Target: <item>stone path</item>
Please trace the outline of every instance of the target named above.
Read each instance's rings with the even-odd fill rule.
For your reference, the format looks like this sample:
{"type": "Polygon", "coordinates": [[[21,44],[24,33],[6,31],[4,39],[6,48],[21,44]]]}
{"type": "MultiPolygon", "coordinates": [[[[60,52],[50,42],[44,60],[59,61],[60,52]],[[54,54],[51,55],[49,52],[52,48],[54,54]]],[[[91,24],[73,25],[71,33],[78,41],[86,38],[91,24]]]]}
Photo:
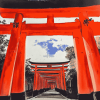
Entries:
{"type": "Polygon", "coordinates": [[[65,97],[58,92],[54,90],[51,90],[44,92],[41,94],[32,98],[26,100],[79,100],[77,99],[69,99],[65,97]]]}

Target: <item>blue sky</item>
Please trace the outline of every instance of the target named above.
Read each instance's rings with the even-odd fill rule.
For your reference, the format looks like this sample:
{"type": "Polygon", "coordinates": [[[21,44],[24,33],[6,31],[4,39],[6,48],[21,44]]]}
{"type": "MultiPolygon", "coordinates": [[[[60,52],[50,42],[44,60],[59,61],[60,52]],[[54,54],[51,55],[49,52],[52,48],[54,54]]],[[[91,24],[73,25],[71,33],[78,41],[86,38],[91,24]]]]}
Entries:
{"type": "Polygon", "coordinates": [[[53,47],[53,41],[57,42],[59,40],[54,39],[50,39],[50,40],[39,42],[36,40],[35,39],[36,44],[34,45],[39,45],[44,49],[47,51],[47,56],[49,56],[54,57],[52,56],[56,54],[56,52],[60,51],[64,52],[66,48],[67,47],[69,46],[65,44],[61,45],[58,44],[57,47],[53,47]]]}
{"type": "Polygon", "coordinates": [[[32,61],[37,62],[60,62],[67,61],[69,60],[65,58],[66,54],[67,54],[65,50],[66,48],[66,47],[70,46],[74,46],[73,43],[73,37],[71,36],[35,36],[31,37],[33,36],[28,36],[26,39],[26,58],[31,58],[32,61]]]}

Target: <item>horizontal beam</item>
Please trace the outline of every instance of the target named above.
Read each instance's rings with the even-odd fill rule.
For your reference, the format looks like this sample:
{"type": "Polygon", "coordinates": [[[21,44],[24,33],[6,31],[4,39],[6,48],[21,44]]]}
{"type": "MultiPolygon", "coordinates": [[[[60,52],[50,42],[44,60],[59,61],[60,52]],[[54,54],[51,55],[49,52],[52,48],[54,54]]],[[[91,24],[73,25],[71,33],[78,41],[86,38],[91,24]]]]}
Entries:
{"type": "Polygon", "coordinates": [[[58,76],[51,76],[49,77],[45,76],[42,78],[58,78],[58,76]]]}
{"type": "Polygon", "coordinates": [[[1,16],[5,18],[15,18],[15,14],[18,13],[24,14],[23,15],[23,17],[26,18],[47,18],[48,15],[53,15],[55,17],[78,17],[78,15],[80,12],[84,12],[87,11],[88,15],[91,16],[100,16],[100,10],[99,12],[100,5],[96,5],[94,6],[82,7],[78,7],[64,8],[53,8],[49,9],[51,8],[47,9],[15,9],[1,8],[0,9],[1,16]]]}
{"type": "Polygon", "coordinates": [[[28,61],[32,64],[30,65],[44,65],[42,66],[47,65],[58,65],[67,64],[71,61],[61,62],[48,62],[50,63],[46,62],[42,63],[43,62],[38,63],[40,62],[34,62],[28,61]]]}
{"type": "MultiPolygon", "coordinates": [[[[28,32],[28,31],[22,31],[22,32],[26,32],[27,33],[27,36],[35,36],[36,35],[37,36],[45,35],[45,36],[53,36],[53,35],[69,35],[69,36],[72,36],[73,35],[72,32],[74,32],[72,30],[57,30],[57,29],[56,30],[34,30],[34,31],[33,30],[28,32]]],[[[74,30],[75,31],[75,30],[74,30]]]]}
{"type": "Polygon", "coordinates": [[[55,82],[47,82],[50,83],[57,83],[55,82]]]}
{"type": "Polygon", "coordinates": [[[40,77],[44,77],[47,76],[45,77],[54,76],[59,76],[59,74],[55,75],[56,74],[52,75],[51,74],[49,75],[43,75],[40,77]]]}
{"type": "MultiPolygon", "coordinates": [[[[39,73],[48,73],[55,74],[53,73],[57,74],[55,73],[60,73],[60,71],[37,71],[39,73]]],[[[31,71],[34,73],[35,71],[31,71]]]]}
{"type": "MultiPolygon", "coordinates": [[[[59,24],[61,23],[57,24],[59,23],[54,23],[54,25],[53,26],[46,24],[27,24],[23,23],[22,25],[21,32],[26,32],[27,34],[27,36],[34,35],[66,35],[67,32],[68,35],[72,35],[73,30],[78,29],[82,28],[81,27],[80,22],[72,22],[70,23],[63,23],[59,24]]],[[[0,31],[4,31],[2,32],[6,31],[7,31],[7,32],[12,30],[13,26],[12,22],[11,24],[7,24],[3,25],[1,23],[0,27],[0,31]]]]}
{"type": "Polygon", "coordinates": [[[43,77],[43,79],[49,79],[53,80],[57,78],[55,77],[49,77],[51,78],[47,77],[43,77]]]}
{"type": "MultiPolygon", "coordinates": [[[[57,70],[55,71],[37,71],[39,73],[52,73],[50,74],[55,73],[60,73],[62,71],[58,70],[60,71],[57,70]]],[[[66,71],[67,70],[63,71],[66,72],[66,71]]],[[[35,71],[31,71],[34,72],[35,72],[35,71]]]]}
{"type": "Polygon", "coordinates": [[[59,75],[61,73],[38,73],[41,75],[59,75]]]}
{"type": "MultiPolygon", "coordinates": [[[[81,29],[80,22],[73,22],[69,23],[65,23],[59,24],[55,23],[54,26],[49,26],[46,24],[27,24],[23,23],[22,26],[21,32],[26,33],[27,33],[27,36],[36,35],[48,35],[46,36],[55,35],[73,35],[73,32],[77,30],[80,30],[81,29]]],[[[13,26],[12,22],[11,24],[7,24],[3,25],[1,23],[0,28],[0,34],[11,34],[11,31],[13,27],[13,26]]],[[[99,26],[100,26],[100,22],[95,22],[91,21],[88,23],[90,23],[89,25],[93,31],[94,35],[94,36],[99,35],[100,35],[100,31],[99,26]]],[[[47,65],[49,64],[40,64],[32,62],[33,64],[31,65],[44,65],[42,66],[47,65]]],[[[54,65],[62,65],[60,64],[51,64],[54,65]]],[[[67,62],[66,64],[68,64],[67,62]]],[[[49,65],[51,65],[50,63],[49,65]]],[[[65,62],[64,63],[65,65],[65,62]]]]}
{"type": "Polygon", "coordinates": [[[63,23],[59,24],[61,23],[57,24],[59,23],[54,23],[53,25],[43,24],[23,24],[22,27],[22,32],[26,32],[27,34],[27,36],[34,35],[67,35],[65,34],[70,35],[72,35],[72,32],[77,29],[81,29],[81,27],[80,22],[72,22],[70,23],[63,23]]]}
{"type": "Polygon", "coordinates": [[[5,25],[0,24],[0,34],[11,34],[11,29],[12,31],[13,25],[11,24],[3,24],[5,25]]]}
{"type": "MultiPolygon", "coordinates": [[[[42,70],[49,69],[61,69],[62,67],[63,66],[59,67],[53,67],[49,68],[47,67],[37,68],[39,67],[35,68],[38,70],[39,69],[44,69],[42,70]]],[[[64,68],[69,68],[65,66],[64,68]]],[[[32,68],[30,69],[36,69],[34,68],[30,67],[32,68]]]]}
{"type": "Polygon", "coordinates": [[[53,80],[53,81],[57,79],[55,78],[45,78],[43,79],[49,80],[53,80]]]}

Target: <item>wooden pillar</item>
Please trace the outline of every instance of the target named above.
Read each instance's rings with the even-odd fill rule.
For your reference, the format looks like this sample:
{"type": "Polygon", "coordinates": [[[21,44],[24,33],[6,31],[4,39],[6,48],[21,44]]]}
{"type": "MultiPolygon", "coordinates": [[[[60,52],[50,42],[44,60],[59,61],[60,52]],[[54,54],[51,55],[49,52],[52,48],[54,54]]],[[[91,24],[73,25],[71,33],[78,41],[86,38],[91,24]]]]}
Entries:
{"type": "MultiPolygon", "coordinates": [[[[80,12],[79,17],[82,27],[82,33],[84,44],[87,57],[89,68],[92,81],[93,89],[94,93],[95,92],[100,92],[100,58],[99,52],[94,38],[93,32],[91,26],[92,24],[93,26],[93,21],[88,21],[86,24],[86,20],[89,20],[88,16],[86,12],[82,13],[81,14],[80,12]]],[[[100,100],[100,96],[99,95],[97,98],[99,100],[100,100]]],[[[96,27],[95,25],[94,27],[96,27]]],[[[100,94],[100,93],[98,94],[100,95],[100,94]]]]}
{"type": "Polygon", "coordinates": [[[35,65],[35,69],[34,80],[34,85],[33,90],[36,90],[37,86],[36,84],[37,82],[37,78],[36,80],[37,74],[35,73],[37,73],[36,69],[37,71],[37,65],[35,65]]]}
{"type": "Polygon", "coordinates": [[[39,75],[39,91],[41,88],[41,84],[40,77],[40,73],[39,75]]]}
{"type": "Polygon", "coordinates": [[[35,90],[37,90],[37,65],[35,65],[35,90]]]}
{"type": "Polygon", "coordinates": [[[88,64],[89,64],[89,68],[91,76],[93,86],[94,92],[99,91],[100,91],[100,59],[99,61],[100,58],[98,49],[94,38],[93,32],[91,28],[92,27],[88,27],[90,26],[88,25],[93,23],[89,22],[90,23],[85,25],[84,23],[83,25],[83,23],[85,19],[89,19],[87,13],[80,13],[79,16],[82,27],[82,34],[84,42],[86,52],[87,56],[88,64]]]}
{"type": "Polygon", "coordinates": [[[56,77],[57,88],[59,88],[59,83],[57,78],[56,77]]]}
{"type": "Polygon", "coordinates": [[[45,79],[43,79],[43,88],[45,88],[45,79]]]}
{"type": "Polygon", "coordinates": [[[61,88],[63,91],[63,84],[62,73],[62,69],[60,69],[61,73],[60,72],[61,84],[61,88]]]}
{"type": "Polygon", "coordinates": [[[43,88],[43,77],[42,80],[42,84],[41,82],[42,86],[42,90],[43,88]]]}
{"type": "Polygon", "coordinates": [[[46,89],[47,87],[47,79],[46,81],[46,89]]]}
{"type": "Polygon", "coordinates": [[[61,89],[61,83],[60,72],[59,75],[59,89],[61,89]]]}
{"type": "Polygon", "coordinates": [[[39,73],[37,73],[37,90],[39,90],[39,73]]]}
{"type": "Polygon", "coordinates": [[[43,84],[43,90],[44,88],[44,78],[42,78],[43,84]]]}
{"type": "Polygon", "coordinates": [[[40,86],[42,90],[42,78],[40,76],[40,84],[41,82],[40,86]]]}
{"type": "Polygon", "coordinates": [[[60,88],[61,90],[61,78],[60,77],[61,77],[59,73],[59,82],[60,88]]]}
{"type": "Polygon", "coordinates": [[[63,68],[61,68],[62,72],[62,84],[63,88],[62,88],[64,91],[64,77],[63,68]]]}
{"type": "Polygon", "coordinates": [[[64,70],[64,65],[62,65],[63,72],[63,76],[64,84],[64,90],[66,90],[66,83],[64,70]]]}
{"type": "Polygon", "coordinates": [[[9,42],[9,46],[8,47],[6,56],[2,72],[1,76],[0,85],[0,100],[8,100],[10,99],[10,95],[11,91],[12,83],[14,68],[15,63],[17,54],[18,47],[20,38],[20,34],[22,22],[22,14],[16,14],[14,23],[13,28],[11,31],[11,37],[9,42]],[[16,25],[17,24],[19,25],[16,25]]]}
{"type": "MultiPolygon", "coordinates": [[[[91,93],[92,91],[93,93],[93,90],[92,83],[90,75],[89,68],[88,64],[85,50],[82,35],[81,37],[81,33],[80,30],[77,30],[77,31],[73,33],[74,48],[76,57],[77,65],[76,67],[77,71],[77,79],[78,93],[81,94],[87,94],[87,95],[91,93]]],[[[86,98],[85,98],[86,100],[88,99],[86,98]]],[[[80,98],[79,100],[81,100],[80,98]]]]}
{"type": "Polygon", "coordinates": [[[57,86],[58,89],[59,87],[59,80],[60,79],[56,78],[57,86]]]}
{"type": "Polygon", "coordinates": [[[25,100],[25,47],[26,37],[26,33],[21,33],[19,44],[18,49],[16,61],[15,66],[13,78],[12,86],[11,93],[12,93],[11,96],[11,100],[25,100]]]}
{"type": "Polygon", "coordinates": [[[47,18],[47,24],[50,26],[54,25],[54,16],[52,15],[48,15],[47,18]]]}

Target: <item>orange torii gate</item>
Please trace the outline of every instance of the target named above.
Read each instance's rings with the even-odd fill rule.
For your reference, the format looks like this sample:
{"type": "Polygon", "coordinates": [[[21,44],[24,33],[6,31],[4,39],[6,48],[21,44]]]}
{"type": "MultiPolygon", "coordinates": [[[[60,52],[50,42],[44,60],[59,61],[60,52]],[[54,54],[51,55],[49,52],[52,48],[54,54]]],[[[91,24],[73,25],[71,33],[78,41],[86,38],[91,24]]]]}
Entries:
{"type": "MultiPolygon", "coordinates": [[[[66,72],[66,69],[64,69],[68,67],[66,67],[67,66],[69,65],[67,65],[66,64],[68,64],[69,62],[70,61],[65,62],[53,63],[39,63],[31,62],[30,60],[31,65],[35,66],[36,67],[30,69],[36,69],[33,71],[31,71],[35,73],[34,78],[34,84],[33,88],[35,88],[32,90],[37,90],[37,83],[39,83],[38,84],[42,82],[38,82],[39,80],[38,80],[42,73],[43,74],[45,75],[50,74],[47,76],[51,76],[47,78],[51,78],[52,76],[52,80],[54,77],[58,78],[56,75],[55,77],[56,72],[59,76],[59,78],[61,82],[62,83],[58,83],[57,84],[57,88],[58,86],[58,84],[60,84],[61,87],[59,87],[63,90],[66,90],[66,85],[65,76],[64,72],[66,72]],[[62,65],[59,67],[57,67],[57,65],[62,65]],[[56,67],[51,67],[54,66],[55,66],[56,64],[56,67]],[[41,66],[42,67],[37,67],[37,66],[41,66]],[[43,66],[47,66],[48,67],[43,67],[43,66]]],[[[44,78],[42,74],[42,79],[45,78],[45,76],[44,78]]],[[[59,81],[55,81],[57,82],[59,81]]],[[[45,85],[45,82],[44,83],[45,85]]]]}
{"type": "Polygon", "coordinates": [[[100,5],[95,5],[97,6],[83,7],[62,8],[44,9],[14,9],[0,8],[0,13],[3,18],[15,18],[15,19],[14,23],[2,25],[0,25],[0,34],[11,34],[11,38],[10,39],[8,48],[4,64],[0,82],[0,99],[4,99],[9,100],[11,96],[11,100],[15,100],[16,98],[19,100],[25,100],[25,65],[24,67],[25,61],[25,46],[26,36],[35,35],[49,35],[47,36],[54,35],[72,35],[73,37],[77,62],[77,68],[78,88],[78,93],[81,94],[89,94],[96,91],[97,99],[100,100],[99,92],[100,90],[100,81],[99,76],[100,78],[100,72],[99,65],[100,65],[99,61],[100,57],[96,43],[94,39],[94,35],[100,35],[100,31],[99,26],[100,26],[100,22],[93,22],[95,21],[89,19],[89,17],[96,17],[100,16],[100,5]],[[47,18],[47,23],[45,24],[26,24],[25,22],[21,23],[23,18],[47,18]],[[75,22],[67,23],[54,23],[54,17],[80,17],[75,22]]]}
{"type": "MultiPolygon", "coordinates": [[[[42,78],[43,76],[44,82],[44,88],[45,88],[49,87],[47,86],[47,82],[51,80],[54,81],[56,81],[57,85],[56,83],[57,88],[60,88],[61,90],[60,78],[60,74],[56,73],[58,74],[51,74],[47,73],[46,75],[46,73],[42,74],[41,73],[39,74],[42,78]],[[49,78],[53,78],[56,77],[56,79],[51,79],[49,78]]],[[[38,82],[39,85],[41,82],[38,82]]],[[[39,80],[38,79],[38,81],[39,81],[39,80]]],[[[39,86],[38,87],[39,89],[39,86]]],[[[41,88],[41,87],[40,86],[40,88],[41,88]]]]}

